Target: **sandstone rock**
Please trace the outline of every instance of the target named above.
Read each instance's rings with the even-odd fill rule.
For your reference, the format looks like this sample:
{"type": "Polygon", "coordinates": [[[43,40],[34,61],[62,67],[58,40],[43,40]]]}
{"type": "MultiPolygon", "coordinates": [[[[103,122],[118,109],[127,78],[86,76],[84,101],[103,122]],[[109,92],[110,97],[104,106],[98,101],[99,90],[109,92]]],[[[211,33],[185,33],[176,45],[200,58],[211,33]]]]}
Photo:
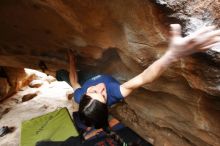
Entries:
{"type": "Polygon", "coordinates": [[[43,85],[43,81],[39,80],[33,80],[29,85],[29,87],[34,88],[38,88],[43,85]]]}
{"type": "Polygon", "coordinates": [[[23,96],[22,98],[22,102],[24,102],[28,101],[37,96],[37,94],[35,93],[31,93],[33,94],[28,94],[23,96]]]}
{"type": "MultiPolygon", "coordinates": [[[[200,0],[191,1],[183,0],[176,1],[172,0],[153,0],[149,1],[145,0],[114,0],[110,1],[104,0],[65,1],[67,0],[15,1],[8,1],[4,0],[0,6],[0,65],[21,68],[26,67],[41,70],[52,75],[59,69],[68,69],[67,56],[67,51],[69,48],[76,52],[78,69],[85,72],[90,72],[111,74],[123,83],[139,73],[162,55],[166,50],[168,38],[168,27],[170,23],[181,23],[183,27],[183,33],[188,34],[197,29],[205,25],[215,24],[219,27],[219,19],[220,15],[219,10],[220,3],[215,0],[204,1],[200,0]]],[[[219,106],[220,100],[219,75],[220,71],[219,60],[219,47],[215,50],[193,55],[187,58],[182,59],[177,63],[172,65],[156,82],[146,85],[126,100],[127,104],[126,109],[135,112],[120,112],[124,109],[123,105],[114,112],[125,123],[132,128],[147,140],[151,140],[156,145],[196,145],[201,146],[212,145],[216,146],[220,145],[220,118],[219,106]]]]}
{"type": "Polygon", "coordinates": [[[35,77],[36,79],[36,75],[32,74],[27,75],[24,69],[19,68],[5,67],[1,67],[0,77],[1,76],[3,76],[0,81],[2,86],[0,90],[2,91],[0,101],[10,96],[15,93],[19,90],[24,86],[28,85],[35,77]]]}
{"type": "Polygon", "coordinates": [[[52,76],[49,75],[48,77],[47,75],[47,79],[46,79],[48,83],[52,83],[52,82],[56,81],[56,78],[52,76]]]}
{"type": "Polygon", "coordinates": [[[0,101],[5,97],[6,97],[10,89],[10,87],[8,83],[6,78],[0,78],[0,86],[1,84],[0,89],[0,101]]]}

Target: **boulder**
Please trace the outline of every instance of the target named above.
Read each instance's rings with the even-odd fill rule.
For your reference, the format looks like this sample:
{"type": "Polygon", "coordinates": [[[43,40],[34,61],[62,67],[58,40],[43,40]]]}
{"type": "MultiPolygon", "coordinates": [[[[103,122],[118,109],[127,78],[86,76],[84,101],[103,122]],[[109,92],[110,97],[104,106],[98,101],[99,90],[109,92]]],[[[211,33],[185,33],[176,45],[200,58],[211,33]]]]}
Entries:
{"type": "MultiPolygon", "coordinates": [[[[205,1],[201,0],[190,1],[184,0],[175,1],[171,0],[98,0],[76,0],[72,1],[64,0],[35,0],[29,1],[23,0],[17,1],[3,0],[0,5],[0,65],[9,67],[37,69],[53,76],[58,69],[68,69],[68,65],[67,52],[69,48],[74,51],[77,58],[77,68],[81,71],[91,73],[103,73],[110,74],[116,78],[122,83],[133,77],[142,71],[152,63],[163,55],[167,48],[167,44],[169,36],[169,24],[174,23],[180,23],[183,27],[183,35],[186,35],[204,26],[213,24],[219,26],[220,16],[219,9],[220,3],[215,0],[209,0],[205,1]]],[[[202,146],[212,145],[216,146],[220,145],[220,114],[219,109],[220,103],[219,94],[220,96],[219,79],[220,70],[219,61],[219,49],[218,47],[203,53],[200,53],[181,59],[170,67],[158,80],[150,84],[144,86],[126,99],[126,103],[123,103],[112,109],[112,113],[147,140],[151,141],[155,146],[166,145],[191,146],[195,145],[202,146]]]]}

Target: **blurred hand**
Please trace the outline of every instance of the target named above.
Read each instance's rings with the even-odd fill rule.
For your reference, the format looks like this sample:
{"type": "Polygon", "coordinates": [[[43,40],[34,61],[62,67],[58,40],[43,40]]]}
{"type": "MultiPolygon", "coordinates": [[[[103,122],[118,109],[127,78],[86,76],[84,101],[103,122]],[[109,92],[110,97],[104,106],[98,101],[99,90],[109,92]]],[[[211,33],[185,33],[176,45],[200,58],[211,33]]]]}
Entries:
{"type": "Polygon", "coordinates": [[[193,53],[205,51],[214,46],[220,44],[220,30],[216,30],[214,26],[209,26],[202,28],[199,30],[185,37],[182,37],[181,34],[181,26],[178,24],[171,24],[171,38],[168,51],[171,56],[172,57],[176,59],[193,54],[193,53]]]}

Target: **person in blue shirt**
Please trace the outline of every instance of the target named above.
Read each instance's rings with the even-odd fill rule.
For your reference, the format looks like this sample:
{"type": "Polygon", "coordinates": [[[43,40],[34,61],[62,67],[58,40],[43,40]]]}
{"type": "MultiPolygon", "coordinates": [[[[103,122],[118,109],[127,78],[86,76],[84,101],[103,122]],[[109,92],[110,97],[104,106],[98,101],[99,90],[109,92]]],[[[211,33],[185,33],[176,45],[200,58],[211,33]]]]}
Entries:
{"type": "Polygon", "coordinates": [[[74,98],[75,102],[79,103],[79,111],[80,119],[88,126],[95,126],[95,128],[102,128],[108,126],[108,107],[120,101],[124,98],[128,96],[133,90],[138,88],[145,84],[153,82],[156,79],[174,62],[178,61],[179,59],[197,52],[205,51],[220,43],[220,30],[216,30],[214,26],[205,27],[185,37],[181,37],[181,26],[178,24],[170,24],[171,28],[170,33],[171,35],[169,45],[167,50],[162,57],[154,62],[146,69],[141,73],[124,83],[120,84],[117,80],[110,76],[106,75],[99,75],[95,76],[88,80],[81,86],[78,81],[76,70],[75,61],[74,55],[69,54],[70,67],[69,74],[70,82],[74,90],[74,98]]]}

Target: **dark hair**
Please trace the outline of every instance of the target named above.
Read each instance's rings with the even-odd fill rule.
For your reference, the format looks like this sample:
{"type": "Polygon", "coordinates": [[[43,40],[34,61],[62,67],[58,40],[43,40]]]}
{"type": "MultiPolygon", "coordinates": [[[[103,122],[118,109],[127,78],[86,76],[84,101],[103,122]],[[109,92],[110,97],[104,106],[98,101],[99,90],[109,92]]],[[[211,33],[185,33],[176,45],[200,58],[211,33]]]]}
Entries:
{"type": "Polygon", "coordinates": [[[79,105],[79,116],[81,121],[87,126],[93,126],[97,129],[101,128],[108,127],[108,108],[106,104],[99,101],[95,99],[93,99],[89,96],[85,94],[81,99],[79,105]]]}

